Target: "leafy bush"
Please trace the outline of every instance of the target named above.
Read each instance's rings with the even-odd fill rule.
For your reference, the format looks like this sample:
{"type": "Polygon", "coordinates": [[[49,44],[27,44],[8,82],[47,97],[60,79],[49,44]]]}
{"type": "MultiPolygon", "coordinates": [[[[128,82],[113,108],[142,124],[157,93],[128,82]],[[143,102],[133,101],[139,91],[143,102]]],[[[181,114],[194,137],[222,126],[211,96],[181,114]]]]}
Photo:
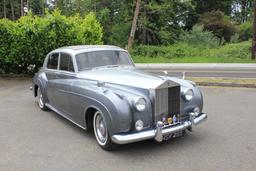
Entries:
{"type": "Polygon", "coordinates": [[[253,35],[253,33],[252,22],[246,22],[242,24],[239,26],[239,38],[241,41],[245,41],[251,39],[253,35]]]}
{"type": "Polygon", "coordinates": [[[51,14],[48,14],[44,17],[40,17],[29,15],[25,16],[14,22],[4,19],[0,19],[0,62],[1,66],[0,73],[32,73],[36,71],[41,67],[46,54],[52,50],[64,46],[83,44],[102,44],[102,28],[101,26],[92,13],[89,14],[83,18],[79,16],[70,17],[68,18],[60,14],[60,11],[55,11],[51,14]]]}
{"type": "Polygon", "coordinates": [[[168,46],[152,46],[142,45],[138,46],[133,50],[132,54],[138,56],[143,56],[155,58],[160,57],[170,58],[177,57],[192,56],[198,53],[200,53],[201,49],[192,45],[190,45],[186,43],[178,43],[168,46]]]}
{"type": "Polygon", "coordinates": [[[236,28],[232,22],[230,20],[228,16],[225,16],[223,12],[216,10],[218,11],[214,11],[208,12],[202,15],[199,20],[199,24],[200,24],[204,25],[204,29],[210,31],[217,37],[220,39],[224,38],[225,41],[229,42],[232,36],[237,32],[236,28]]]}
{"type": "Polygon", "coordinates": [[[180,36],[179,40],[177,41],[189,44],[193,46],[201,47],[206,48],[219,47],[219,46],[221,43],[220,39],[216,38],[213,33],[208,31],[204,31],[204,27],[201,25],[195,25],[190,32],[186,32],[180,36]]]}
{"type": "Polygon", "coordinates": [[[5,19],[1,19],[3,20],[0,20],[0,73],[2,73],[5,71],[9,72],[10,70],[10,66],[13,65],[11,59],[9,55],[11,52],[11,50],[9,46],[15,40],[12,34],[14,26],[13,25],[14,23],[9,20],[5,19]]]}

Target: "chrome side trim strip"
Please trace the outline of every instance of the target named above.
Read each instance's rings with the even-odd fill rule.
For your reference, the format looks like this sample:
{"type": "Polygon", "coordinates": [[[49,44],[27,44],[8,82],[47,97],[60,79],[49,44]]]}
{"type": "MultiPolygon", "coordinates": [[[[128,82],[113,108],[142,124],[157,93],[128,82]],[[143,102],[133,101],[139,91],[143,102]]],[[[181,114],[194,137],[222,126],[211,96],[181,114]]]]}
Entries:
{"type": "Polygon", "coordinates": [[[53,111],[63,117],[71,122],[77,126],[85,130],[86,130],[86,128],[77,123],[71,119],[69,118],[58,110],[56,109],[48,103],[44,104],[53,111]]]}

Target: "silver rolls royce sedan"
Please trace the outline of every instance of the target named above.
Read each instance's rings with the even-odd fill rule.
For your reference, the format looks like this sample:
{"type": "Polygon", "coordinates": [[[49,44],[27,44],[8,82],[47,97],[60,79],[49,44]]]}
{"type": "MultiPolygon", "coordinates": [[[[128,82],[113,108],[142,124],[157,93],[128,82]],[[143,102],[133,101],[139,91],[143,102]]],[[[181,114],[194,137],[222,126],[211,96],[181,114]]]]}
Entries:
{"type": "Polygon", "coordinates": [[[46,57],[43,66],[40,70],[33,78],[31,90],[33,90],[33,94],[37,99],[38,106],[43,110],[52,110],[83,129],[93,129],[98,145],[106,150],[110,150],[118,144],[123,144],[136,142],[149,139],[154,139],[159,142],[175,137],[181,136],[187,130],[191,131],[193,126],[198,124],[207,119],[207,115],[202,112],[203,106],[203,98],[201,92],[194,82],[163,75],[153,75],[136,69],[127,51],[116,46],[96,45],[87,45],[85,46],[76,46],[64,47],[51,51],[46,57]]]}

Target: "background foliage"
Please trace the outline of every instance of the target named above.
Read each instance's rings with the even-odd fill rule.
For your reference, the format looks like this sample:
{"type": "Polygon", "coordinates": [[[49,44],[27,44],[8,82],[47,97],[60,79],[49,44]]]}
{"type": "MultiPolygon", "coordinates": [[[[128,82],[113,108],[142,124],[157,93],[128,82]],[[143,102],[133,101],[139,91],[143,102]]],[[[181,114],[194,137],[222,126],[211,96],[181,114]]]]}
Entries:
{"type": "MultiPolygon", "coordinates": [[[[0,73],[27,73],[36,71],[42,64],[42,60],[49,51],[62,46],[81,44],[112,44],[125,48],[130,32],[136,1],[137,0],[43,0],[0,0],[0,21],[0,73]]],[[[133,55],[135,62],[235,62],[249,62],[252,32],[252,24],[253,0],[142,0],[135,35],[133,55]]]]}
{"type": "MultiPolygon", "coordinates": [[[[248,40],[250,33],[251,35],[250,29],[245,29],[245,23],[251,24],[252,20],[252,14],[253,0],[167,0],[142,0],[141,5],[137,28],[135,36],[135,41],[137,44],[150,45],[167,45],[175,43],[184,32],[193,28],[193,26],[197,24],[204,25],[204,29],[213,32],[215,36],[228,42],[230,41],[232,36],[239,34],[240,36],[240,40],[248,40]]],[[[102,26],[104,35],[103,40],[105,44],[112,44],[125,47],[129,34],[136,0],[71,0],[0,0],[0,18],[6,18],[14,20],[18,19],[21,15],[26,15],[28,10],[31,10],[34,15],[44,16],[47,10],[51,12],[55,9],[59,9],[62,15],[69,17],[78,14],[84,16],[89,13],[93,12],[102,26]]]]}
{"type": "Polygon", "coordinates": [[[4,19],[0,20],[0,59],[1,73],[32,73],[38,69],[42,64],[46,54],[52,50],[64,46],[82,44],[102,44],[102,28],[100,24],[96,19],[95,15],[91,13],[82,18],[81,16],[66,17],[60,14],[60,11],[54,11],[53,13],[47,14],[43,17],[34,16],[31,14],[25,16],[14,22],[4,19]]]}
{"type": "Polygon", "coordinates": [[[132,53],[134,62],[139,63],[247,63],[254,62],[250,58],[250,53],[249,53],[251,42],[246,40],[245,42],[237,43],[233,44],[233,43],[223,45],[223,46],[207,48],[202,48],[202,46],[196,46],[189,44],[185,43],[181,43],[175,44],[168,46],[148,46],[142,45],[138,46],[134,49],[132,53]]]}

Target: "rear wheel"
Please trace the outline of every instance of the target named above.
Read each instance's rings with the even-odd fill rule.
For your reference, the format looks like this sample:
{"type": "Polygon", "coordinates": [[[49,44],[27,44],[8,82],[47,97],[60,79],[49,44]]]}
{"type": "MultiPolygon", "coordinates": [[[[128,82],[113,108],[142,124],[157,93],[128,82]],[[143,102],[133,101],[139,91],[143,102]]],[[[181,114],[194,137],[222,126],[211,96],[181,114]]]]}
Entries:
{"type": "Polygon", "coordinates": [[[40,87],[38,87],[37,92],[37,102],[40,109],[44,111],[48,110],[48,109],[45,105],[44,98],[42,93],[40,87]]]}
{"type": "Polygon", "coordinates": [[[102,113],[98,111],[96,111],[93,118],[93,127],[95,136],[98,143],[101,148],[108,151],[113,150],[113,148],[117,145],[113,143],[110,136],[109,135],[107,125],[107,123],[102,113]]]}

